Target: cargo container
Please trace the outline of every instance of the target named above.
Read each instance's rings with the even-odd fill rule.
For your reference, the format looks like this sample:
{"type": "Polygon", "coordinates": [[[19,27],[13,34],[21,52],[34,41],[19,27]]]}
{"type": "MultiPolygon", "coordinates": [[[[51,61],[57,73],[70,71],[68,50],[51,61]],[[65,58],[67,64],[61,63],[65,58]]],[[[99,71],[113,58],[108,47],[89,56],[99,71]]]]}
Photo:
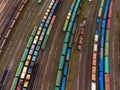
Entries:
{"type": "Polygon", "coordinates": [[[97,53],[93,53],[93,60],[97,60],[97,53]]]}
{"type": "Polygon", "coordinates": [[[29,81],[25,81],[23,87],[27,87],[26,88],[28,87],[29,81]]]}
{"type": "Polygon", "coordinates": [[[31,61],[26,60],[25,62],[25,66],[29,66],[30,62],[31,61]]]}
{"type": "Polygon", "coordinates": [[[35,50],[38,51],[40,50],[40,46],[38,45],[37,45],[35,50]]]}
{"type": "Polygon", "coordinates": [[[30,49],[29,54],[32,55],[34,51],[35,50],[30,49]]]}
{"type": "Polygon", "coordinates": [[[27,57],[27,61],[28,59],[30,62],[31,58],[31,55],[28,55],[27,57]]]}
{"type": "Polygon", "coordinates": [[[96,60],[94,58],[92,61],[92,65],[95,66],[96,66],[96,60]]]}
{"type": "Polygon", "coordinates": [[[22,79],[24,79],[27,72],[28,67],[24,66],[20,77],[22,79]]]}
{"type": "Polygon", "coordinates": [[[91,90],[97,90],[96,87],[96,83],[95,82],[91,82],[91,90]]]}
{"type": "Polygon", "coordinates": [[[28,74],[26,76],[26,80],[30,80],[31,76],[32,75],[28,74]]]}
{"type": "Polygon", "coordinates": [[[95,81],[96,81],[96,66],[92,66],[92,80],[95,81]]]}
{"type": "Polygon", "coordinates": [[[94,38],[94,42],[98,42],[98,40],[99,36],[97,35],[95,35],[94,38]]]}
{"type": "Polygon", "coordinates": [[[96,44],[94,44],[93,49],[94,52],[97,52],[98,50],[98,45],[96,44]]]}
{"type": "Polygon", "coordinates": [[[39,47],[40,45],[41,47],[42,41],[39,40],[37,44],[39,47]]]}

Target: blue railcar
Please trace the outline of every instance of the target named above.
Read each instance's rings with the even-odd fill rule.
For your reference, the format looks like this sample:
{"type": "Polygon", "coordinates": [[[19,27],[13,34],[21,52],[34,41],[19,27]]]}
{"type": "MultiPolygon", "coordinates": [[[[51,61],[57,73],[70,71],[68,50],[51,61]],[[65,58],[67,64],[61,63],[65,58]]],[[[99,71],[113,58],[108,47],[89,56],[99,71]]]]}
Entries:
{"type": "Polygon", "coordinates": [[[70,60],[71,51],[70,47],[67,51],[66,59],[67,61],[70,60]]]}
{"type": "Polygon", "coordinates": [[[104,73],[103,72],[99,72],[99,90],[104,90],[104,73]]]}
{"type": "Polygon", "coordinates": [[[95,35],[98,35],[98,31],[97,28],[94,32],[95,35]]]}
{"type": "Polygon", "coordinates": [[[51,12],[54,13],[54,9],[52,9],[51,12]]]}
{"type": "Polygon", "coordinates": [[[47,19],[46,24],[49,24],[50,23],[50,19],[47,19]]]}
{"type": "Polygon", "coordinates": [[[104,42],[105,44],[104,40],[105,41],[104,35],[105,37],[105,32],[104,30],[101,34],[101,36],[100,47],[103,48],[104,46],[104,42]]]}
{"type": "Polygon", "coordinates": [[[31,62],[29,67],[32,68],[34,67],[35,62],[31,62]]]}
{"type": "Polygon", "coordinates": [[[46,28],[48,28],[49,23],[48,25],[46,22],[45,27],[46,28]]]}
{"type": "Polygon", "coordinates": [[[75,22],[72,29],[72,35],[74,35],[76,31],[76,29],[77,23],[75,22]]]}
{"type": "Polygon", "coordinates": [[[44,25],[44,23],[40,23],[40,27],[43,27],[44,25]]]}
{"type": "Polygon", "coordinates": [[[99,59],[99,71],[102,72],[103,72],[104,68],[104,60],[103,59],[99,59]]]}
{"type": "Polygon", "coordinates": [[[43,17],[42,22],[43,23],[45,23],[45,19],[43,17]]]}
{"type": "Polygon", "coordinates": [[[103,20],[102,23],[102,28],[105,28],[106,26],[106,20],[103,20]]]}
{"type": "Polygon", "coordinates": [[[65,90],[66,84],[66,77],[63,77],[62,80],[61,90],[65,90]]]}
{"type": "Polygon", "coordinates": [[[104,57],[104,49],[102,48],[100,48],[100,59],[103,59],[104,57]]]}
{"type": "Polygon", "coordinates": [[[37,57],[35,56],[33,56],[32,59],[33,62],[36,61],[37,57]]]}
{"type": "Polygon", "coordinates": [[[38,51],[34,51],[34,56],[38,56],[38,51]]]}
{"type": "Polygon", "coordinates": [[[99,24],[100,22],[100,18],[97,18],[96,20],[96,24],[99,24]]]}
{"type": "Polygon", "coordinates": [[[51,11],[49,15],[51,18],[53,15],[53,13],[51,11]]]}
{"type": "Polygon", "coordinates": [[[43,32],[45,33],[46,32],[46,28],[43,28],[43,32]]]}
{"type": "Polygon", "coordinates": [[[28,70],[28,73],[31,74],[32,74],[33,67],[32,69],[31,66],[28,70]]]}
{"type": "Polygon", "coordinates": [[[6,26],[9,24],[13,16],[12,14],[8,14],[7,18],[4,24],[6,26]]]}
{"type": "Polygon", "coordinates": [[[66,76],[68,71],[68,62],[65,62],[64,68],[63,75],[66,76]]]}

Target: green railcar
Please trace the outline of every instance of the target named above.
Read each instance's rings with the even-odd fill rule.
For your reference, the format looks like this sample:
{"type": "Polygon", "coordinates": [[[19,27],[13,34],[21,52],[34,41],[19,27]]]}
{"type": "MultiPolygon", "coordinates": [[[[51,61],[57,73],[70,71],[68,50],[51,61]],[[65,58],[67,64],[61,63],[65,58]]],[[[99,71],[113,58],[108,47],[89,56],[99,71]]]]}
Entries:
{"type": "Polygon", "coordinates": [[[74,12],[77,12],[79,6],[79,2],[78,1],[74,9],[74,12]]]}
{"type": "Polygon", "coordinates": [[[38,0],[38,4],[41,4],[42,2],[42,0],[38,0]]]}
{"type": "Polygon", "coordinates": [[[99,8],[98,17],[101,17],[102,13],[102,9],[104,8],[99,8]]]}
{"type": "Polygon", "coordinates": [[[104,5],[104,1],[106,0],[101,0],[100,8],[101,7],[102,9],[104,5]]]}
{"type": "Polygon", "coordinates": [[[108,56],[109,54],[109,42],[105,42],[105,56],[108,56]]]}
{"type": "Polygon", "coordinates": [[[16,87],[18,82],[18,78],[16,77],[15,77],[12,83],[10,90],[16,90],[16,87]]]}
{"type": "Polygon", "coordinates": [[[21,62],[20,63],[16,72],[15,76],[18,77],[19,77],[23,68],[24,64],[25,63],[21,62]]]}
{"type": "Polygon", "coordinates": [[[67,50],[67,43],[64,43],[62,51],[62,55],[65,55],[67,50]]]}
{"type": "Polygon", "coordinates": [[[108,42],[109,42],[109,30],[106,30],[106,34],[105,41],[108,42]]]}
{"type": "Polygon", "coordinates": [[[69,21],[70,20],[66,19],[63,29],[64,33],[67,29],[67,28],[69,21]]]}
{"type": "Polygon", "coordinates": [[[46,34],[49,35],[50,35],[51,29],[52,31],[52,26],[54,25],[50,24],[49,26],[46,34]]]}
{"type": "Polygon", "coordinates": [[[29,40],[26,46],[27,48],[31,48],[30,47],[32,44],[34,38],[31,36],[29,39],[29,40]]]}
{"type": "Polygon", "coordinates": [[[48,37],[50,36],[46,35],[43,41],[41,48],[43,51],[46,47],[46,46],[48,39],[48,37]]]}
{"type": "Polygon", "coordinates": [[[73,24],[73,22],[70,22],[67,30],[69,32],[71,32],[73,24]]]}
{"type": "Polygon", "coordinates": [[[70,35],[70,32],[67,32],[66,35],[64,42],[67,43],[68,43],[70,35]]]}
{"type": "Polygon", "coordinates": [[[58,70],[56,82],[56,86],[60,86],[62,77],[62,71],[60,70],[58,70]]]}
{"type": "Polygon", "coordinates": [[[66,56],[61,56],[59,65],[59,69],[61,69],[62,70],[64,65],[65,57],[66,56]]]}
{"type": "Polygon", "coordinates": [[[104,73],[109,73],[109,58],[107,57],[103,58],[105,59],[104,64],[104,73]]]}
{"type": "Polygon", "coordinates": [[[25,61],[28,54],[29,49],[28,51],[27,47],[24,51],[23,55],[22,56],[21,61],[25,62],[23,61],[25,61]]]}
{"type": "Polygon", "coordinates": [[[75,22],[74,21],[76,15],[76,12],[73,12],[72,16],[70,20],[71,22],[75,22]]]}
{"type": "Polygon", "coordinates": [[[55,90],[60,90],[60,87],[55,87],[55,90]]]}
{"type": "Polygon", "coordinates": [[[34,26],[31,36],[33,36],[34,37],[37,31],[37,26],[34,26]]]}

